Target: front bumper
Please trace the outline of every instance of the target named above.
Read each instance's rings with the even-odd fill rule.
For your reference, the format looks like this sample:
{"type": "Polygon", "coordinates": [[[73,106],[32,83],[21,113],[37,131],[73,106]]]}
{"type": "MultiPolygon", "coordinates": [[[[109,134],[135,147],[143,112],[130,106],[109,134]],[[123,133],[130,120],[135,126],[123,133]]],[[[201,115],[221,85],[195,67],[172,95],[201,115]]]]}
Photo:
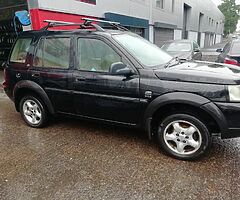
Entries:
{"type": "Polygon", "coordinates": [[[217,102],[219,103],[215,103],[220,110],[223,116],[222,115],[222,119],[225,122],[221,121],[225,127],[222,127],[223,130],[221,130],[221,138],[225,139],[229,138],[233,138],[240,137],[240,103],[221,103],[217,102]]]}

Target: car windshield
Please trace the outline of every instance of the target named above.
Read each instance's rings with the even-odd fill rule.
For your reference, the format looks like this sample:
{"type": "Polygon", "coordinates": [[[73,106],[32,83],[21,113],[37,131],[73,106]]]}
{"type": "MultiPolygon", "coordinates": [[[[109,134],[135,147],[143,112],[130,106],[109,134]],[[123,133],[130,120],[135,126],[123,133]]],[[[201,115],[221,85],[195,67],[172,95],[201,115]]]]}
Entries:
{"type": "Polygon", "coordinates": [[[172,57],[155,45],[137,35],[133,34],[123,34],[119,35],[114,35],[113,38],[122,46],[135,57],[140,62],[146,67],[154,68],[154,67],[166,65],[171,59],[172,61],[172,57]]]}
{"type": "Polygon", "coordinates": [[[233,54],[237,54],[235,55],[240,54],[240,42],[234,42],[232,46],[231,53],[233,54]]]}
{"type": "Polygon", "coordinates": [[[191,51],[191,44],[186,42],[173,42],[171,43],[167,43],[162,46],[162,49],[168,52],[187,52],[191,51]]]}

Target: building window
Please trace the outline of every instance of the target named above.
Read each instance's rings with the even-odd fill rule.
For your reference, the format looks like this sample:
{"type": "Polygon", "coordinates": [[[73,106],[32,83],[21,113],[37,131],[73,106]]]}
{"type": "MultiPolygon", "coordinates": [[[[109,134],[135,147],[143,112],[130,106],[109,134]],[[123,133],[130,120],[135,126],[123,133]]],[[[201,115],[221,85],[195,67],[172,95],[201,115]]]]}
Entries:
{"type": "Polygon", "coordinates": [[[96,5],[96,0],[77,0],[77,1],[91,4],[96,5]]]}
{"type": "Polygon", "coordinates": [[[159,8],[164,9],[164,0],[156,0],[156,7],[159,8]]]}
{"type": "Polygon", "coordinates": [[[172,12],[174,12],[175,8],[175,0],[172,0],[172,12]]]}

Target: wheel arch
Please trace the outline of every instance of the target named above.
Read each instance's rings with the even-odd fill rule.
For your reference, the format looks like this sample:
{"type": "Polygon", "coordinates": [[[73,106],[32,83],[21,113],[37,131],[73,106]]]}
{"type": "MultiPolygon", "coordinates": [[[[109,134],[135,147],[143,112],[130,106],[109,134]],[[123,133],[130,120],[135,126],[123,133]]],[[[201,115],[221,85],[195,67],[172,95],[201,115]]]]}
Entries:
{"type": "Polygon", "coordinates": [[[226,120],[221,111],[217,106],[208,99],[199,95],[190,93],[182,92],[176,92],[172,93],[168,93],[157,98],[149,104],[145,112],[144,119],[144,127],[148,134],[149,139],[153,138],[155,130],[154,131],[156,119],[161,120],[165,117],[173,112],[178,110],[187,111],[193,111],[191,112],[198,115],[202,118],[206,118],[206,123],[208,123],[213,132],[214,131],[224,133],[227,129],[227,124],[226,120]]]}
{"type": "Polygon", "coordinates": [[[29,94],[32,94],[37,96],[41,99],[48,109],[48,110],[51,114],[55,114],[55,111],[51,102],[46,92],[36,83],[32,81],[21,81],[17,83],[14,88],[13,95],[15,106],[16,109],[19,113],[19,105],[22,98],[23,97],[29,94]]]}

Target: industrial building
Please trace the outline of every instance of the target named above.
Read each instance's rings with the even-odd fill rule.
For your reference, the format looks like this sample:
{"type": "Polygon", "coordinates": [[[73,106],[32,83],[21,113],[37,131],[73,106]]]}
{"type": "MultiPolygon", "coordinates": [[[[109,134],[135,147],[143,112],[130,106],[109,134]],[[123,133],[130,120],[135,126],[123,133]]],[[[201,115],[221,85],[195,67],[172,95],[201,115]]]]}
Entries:
{"type": "MultiPolygon", "coordinates": [[[[80,22],[82,17],[87,17],[96,18],[120,22],[124,26],[128,28],[132,31],[144,37],[159,46],[161,46],[165,40],[180,39],[188,39],[195,40],[202,47],[210,46],[210,45],[221,42],[223,33],[224,23],[224,16],[217,7],[211,0],[113,0],[59,0],[55,1],[51,0],[22,0],[18,1],[11,0],[11,1],[1,2],[1,8],[0,25],[14,16],[14,12],[18,10],[25,9],[29,11],[32,24],[31,23],[31,28],[35,30],[47,25],[42,21],[46,19],[74,22],[80,22]],[[9,19],[3,19],[7,17],[9,19]]],[[[0,53],[1,51],[1,42],[0,44],[0,53]]]]}

